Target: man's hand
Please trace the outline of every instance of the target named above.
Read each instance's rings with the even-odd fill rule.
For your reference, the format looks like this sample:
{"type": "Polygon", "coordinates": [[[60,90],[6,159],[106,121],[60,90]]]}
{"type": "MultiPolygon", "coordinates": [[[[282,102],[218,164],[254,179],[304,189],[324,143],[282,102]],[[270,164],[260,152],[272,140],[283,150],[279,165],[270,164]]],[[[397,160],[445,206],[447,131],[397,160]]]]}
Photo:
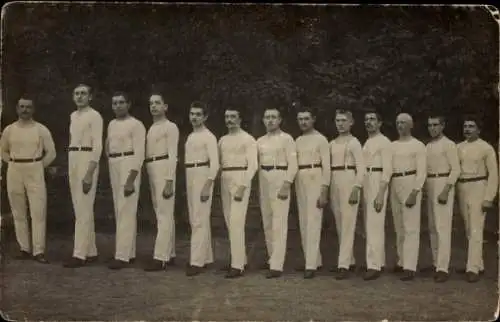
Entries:
{"type": "Polygon", "coordinates": [[[358,203],[359,201],[359,196],[361,188],[357,186],[353,187],[348,201],[350,205],[354,205],[358,203]]]}
{"type": "Polygon", "coordinates": [[[82,189],[84,194],[88,194],[92,186],[93,179],[92,176],[86,175],[85,175],[82,181],[82,189]]]}
{"type": "Polygon", "coordinates": [[[289,196],[290,192],[291,184],[290,182],[284,182],[277,195],[278,199],[282,200],[286,200],[289,196]]]}
{"type": "Polygon", "coordinates": [[[417,200],[417,196],[419,192],[416,190],[412,190],[412,191],[408,197],[405,203],[405,206],[409,208],[411,208],[415,205],[417,200]]]}
{"type": "Polygon", "coordinates": [[[443,205],[447,203],[448,201],[449,193],[450,189],[446,186],[445,186],[442,191],[438,196],[438,203],[443,205]]]}
{"type": "Polygon", "coordinates": [[[326,207],[326,206],[328,202],[328,188],[324,186],[323,186],[319,197],[317,201],[317,208],[323,209],[322,208],[326,207]]]}
{"type": "Polygon", "coordinates": [[[167,180],[164,187],[162,194],[163,198],[165,199],[169,199],[173,196],[174,192],[173,185],[173,181],[171,180],[167,180]]]}
{"type": "Polygon", "coordinates": [[[135,188],[133,183],[131,183],[127,182],[124,187],[124,196],[127,197],[131,195],[135,192],[135,188]]]}
{"type": "Polygon", "coordinates": [[[205,202],[209,200],[211,191],[211,187],[212,183],[211,181],[207,181],[204,185],[201,191],[200,198],[201,202],[205,202]]]}
{"type": "Polygon", "coordinates": [[[384,194],[379,191],[374,201],[374,205],[373,203],[374,208],[377,213],[380,213],[384,205],[384,196],[385,198],[384,194]]]}
{"type": "Polygon", "coordinates": [[[241,202],[243,198],[244,193],[246,189],[246,187],[242,185],[240,185],[236,191],[234,196],[234,200],[238,202],[241,202]]]}
{"type": "Polygon", "coordinates": [[[486,200],[482,202],[482,211],[485,212],[486,212],[492,208],[493,208],[493,203],[492,201],[488,201],[486,200]]]}

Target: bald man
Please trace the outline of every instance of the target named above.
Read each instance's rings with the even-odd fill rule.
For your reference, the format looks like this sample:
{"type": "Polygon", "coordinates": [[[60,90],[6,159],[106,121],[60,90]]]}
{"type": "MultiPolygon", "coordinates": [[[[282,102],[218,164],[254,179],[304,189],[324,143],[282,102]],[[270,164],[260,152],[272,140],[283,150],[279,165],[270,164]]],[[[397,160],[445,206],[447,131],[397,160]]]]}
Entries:
{"type": "Polygon", "coordinates": [[[415,279],[419,250],[421,205],[422,195],[421,191],[426,179],[426,149],[424,144],[412,136],[411,131],[413,127],[413,118],[408,114],[402,113],[397,116],[396,125],[399,135],[399,139],[391,143],[392,165],[392,175],[390,195],[392,212],[396,235],[397,240],[396,244],[397,248],[398,262],[395,272],[403,272],[402,281],[409,281],[415,279]]]}

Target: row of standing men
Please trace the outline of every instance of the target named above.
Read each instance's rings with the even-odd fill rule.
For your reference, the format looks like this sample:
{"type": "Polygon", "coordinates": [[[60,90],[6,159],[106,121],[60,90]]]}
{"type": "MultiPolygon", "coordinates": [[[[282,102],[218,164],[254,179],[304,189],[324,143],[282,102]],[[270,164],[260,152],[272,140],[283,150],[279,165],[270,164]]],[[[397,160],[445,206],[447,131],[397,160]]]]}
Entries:
{"type": "MultiPolygon", "coordinates": [[[[498,171],[494,148],[480,138],[481,122],[473,117],[464,119],[463,130],[465,140],[457,145],[444,135],[445,120],[441,115],[429,116],[427,125],[432,140],[426,145],[412,136],[413,119],[409,114],[400,113],[395,122],[400,137],[392,142],[380,132],[382,118],[376,111],[366,112],[364,122],[369,137],[363,146],[349,131],[354,121],[350,111],[336,110],[335,121],[338,136],[330,142],[314,128],[316,114],[313,108],[301,107],[297,112],[297,120],[303,133],[296,140],[280,129],[281,119],[280,108],[273,106],[266,107],[263,118],[267,133],[257,140],[241,128],[242,112],[236,107],[226,107],[224,119],[229,132],[219,140],[204,126],[209,113],[204,102],[194,102],[189,108],[189,118],[193,128],[185,144],[185,166],[189,220],[191,228],[190,258],[186,273],[190,276],[198,275],[214,261],[211,238],[210,217],[214,181],[220,171],[222,205],[230,241],[230,263],[227,267],[227,279],[243,276],[247,261],[245,239],[245,221],[253,176],[259,174],[259,198],[268,259],[262,267],[268,270],[267,279],[281,276],[285,259],[291,189],[294,180],[304,261],[304,278],[312,278],[322,265],[320,243],[323,209],[329,204],[334,215],[339,243],[336,279],[346,279],[355,265],[353,247],[359,203],[363,202],[363,217],[366,229],[366,263],[365,280],[378,279],[385,265],[385,214],[389,201],[394,222],[398,263],[395,270],[402,273],[401,280],[408,281],[415,278],[419,251],[422,190],[426,190],[430,237],[436,282],[445,282],[449,275],[453,208],[456,186],[460,210],[464,220],[468,242],[466,280],[476,283],[484,269],[482,252],[485,212],[492,208],[498,187],[498,171]]],[[[103,147],[103,118],[91,105],[91,88],[83,83],[73,90],[73,99],[77,109],[71,114],[68,175],[75,217],[74,248],[72,257],[63,266],[70,268],[81,267],[97,259],[94,223],[94,206],[100,158],[103,148],[108,159],[116,223],[115,255],[108,268],[122,269],[135,259],[137,227],[136,217],[142,166],[146,165],[157,224],[157,232],[152,259],[145,267],[146,271],[162,270],[174,264],[175,252],[174,202],[179,128],[165,116],[168,107],[161,94],[152,93],[149,104],[154,123],[147,131],[140,121],[129,114],[130,101],[126,93],[118,92],[112,96],[112,108],[116,117],[107,126],[107,137],[103,147]]],[[[16,257],[20,259],[32,258],[42,263],[48,263],[45,254],[46,194],[44,171],[56,157],[55,147],[50,131],[43,125],[33,120],[34,104],[32,97],[21,97],[17,104],[18,120],[5,128],[1,137],[2,158],[7,164],[7,189],[20,251],[16,257]],[[30,236],[27,218],[26,195],[28,199],[32,224],[30,236]]]]}

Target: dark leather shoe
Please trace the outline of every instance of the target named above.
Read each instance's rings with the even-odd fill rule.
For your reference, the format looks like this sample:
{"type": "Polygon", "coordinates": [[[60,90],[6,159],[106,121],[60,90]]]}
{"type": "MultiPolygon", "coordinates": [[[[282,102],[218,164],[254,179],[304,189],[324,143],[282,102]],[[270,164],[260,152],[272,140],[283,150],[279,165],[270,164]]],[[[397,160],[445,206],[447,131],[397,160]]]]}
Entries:
{"type": "Polygon", "coordinates": [[[335,278],[337,280],[344,280],[348,278],[349,278],[349,270],[345,268],[339,268],[337,272],[337,274],[335,278]]]}
{"type": "Polygon", "coordinates": [[[47,259],[45,258],[44,254],[38,254],[34,256],[33,259],[39,263],[46,264],[48,264],[49,263],[47,259]]]}
{"type": "Polygon", "coordinates": [[[144,271],[150,272],[154,271],[158,271],[165,270],[166,268],[166,262],[155,259],[152,259],[146,266],[144,269],[144,271]]]}
{"type": "Polygon", "coordinates": [[[120,260],[116,259],[115,259],[114,258],[108,266],[109,269],[118,270],[125,268],[131,263],[120,260]]]}
{"type": "Polygon", "coordinates": [[[368,269],[365,273],[363,277],[364,280],[366,281],[378,279],[381,275],[381,271],[373,269],[368,269]]]}
{"type": "Polygon", "coordinates": [[[304,279],[311,279],[315,277],[315,272],[316,274],[315,270],[305,270],[304,273],[304,279]]]}
{"type": "Polygon", "coordinates": [[[85,261],[90,264],[90,263],[94,263],[98,261],[98,257],[97,255],[95,256],[88,256],[85,261]]]}
{"type": "Polygon", "coordinates": [[[268,278],[268,279],[281,277],[282,273],[281,271],[275,270],[269,270],[267,274],[266,273],[266,278],[268,278]]]}
{"type": "Polygon", "coordinates": [[[436,283],[442,283],[447,281],[449,277],[449,274],[445,272],[441,271],[437,271],[434,276],[434,279],[436,283]]]}
{"type": "Polygon", "coordinates": [[[414,279],[416,275],[415,271],[408,270],[404,269],[403,272],[403,276],[399,279],[402,281],[410,281],[414,279]]]}
{"type": "Polygon", "coordinates": [[[243,271],[239,269],[234,268],[230,268],[225,276],[225,278],[229,278],[227,279],[242,277],[243,275],[243,271]]]}
{"type": "Polygon", "coordinates": [[[466,278],[467,282],[471,283],[475,283],[479,281],[480,279],[480,275],[477,273],[470,272],[466,272],[466,278]]]}
{"type": "Polygon", "coordinates": [[[63,264],[63,267],[68,268],[77,268],[82,267],[86,265],[86,261],[75,257],[72,257],[69,261],[63,264]]]}
{"type": "Polygon", "coordinates": [[[398,265],[396,265],[393,270],[394,273],[403,273],[404,271],[403,267],[398,265]]]}
{"type": "Polygon", "coordinates": [[[32,258],[32,256],[29,252],[23,251],[22,250],[13,257],[17,260],[27,260],[32,258]]]}
{"type": "Polygon", "coordinates": [[[186,270],[186,276],[194,276],[198,275],[202,273],[204,268],[202,267],[192,265],[188,265],[187,269],[186,270]]]}
{"type": "MultiPolygon", "coordinates": [[[[466,269],[464,268],[459,268],[461,269],[456,269],[455,272],[459,274],[466,274],[466,269]]],[[[484,275],[484,269],[479,271],[479,275],[484,275]]]]}
{"type": "Polygon", "coordinates": [[[349,266],[349,271],[351,272],[355,272],[357,267],[355,266],[357,265],[353,264],[349,266]]]}

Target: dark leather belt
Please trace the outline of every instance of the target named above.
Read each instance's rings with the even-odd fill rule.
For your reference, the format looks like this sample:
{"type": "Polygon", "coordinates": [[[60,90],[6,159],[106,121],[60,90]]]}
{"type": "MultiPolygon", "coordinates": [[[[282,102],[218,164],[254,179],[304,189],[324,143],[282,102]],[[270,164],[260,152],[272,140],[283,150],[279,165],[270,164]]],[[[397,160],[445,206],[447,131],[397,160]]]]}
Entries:
{"type": "Polygon", "coordinates": [[[400,177],[412,175],[416,174],[418,172],[415,170],[412,170],[408,171],[400,172],[396,173],[393,173],[392,177],[400,177]]]}
{"type": "Polygon", "coordinates": [[[206,162],[189,163],[185,164],[185,167],[188,168],[198,167],[209,166],[209,161],[204,161],[206,162]]]}
{"type": "Polygon", "coordinates": [[[488,177],[486,176],[481,176],[483,177],[467,178],[463,178],[456,180],[460,183],[474,182],[478,181],[487,180],[488,177]]]}
{"type": "Polygon", "coordinates": [[[248,169],[248,167],[246,166],[238,166],[240,167],[234,166],[236,167],[224,167],[223,166],[222,171],[244,171],[248,169]]]}
{"type": "Polygon", "coordinates": [[[92,147],[70,147],[69,146],[68,151],[80,151],[91,152],[93,150],[92,147]]]}
{"type": "Polygon", "coordinates": [[[151,157],[145,159],[146,164],[147,163],[152,162],[159,160],[162,160],[170,158],[169,157],[169,155],[167,154],[164,155],[151,157]]]}
{"type": "Polygon", "coordinates": [[[306,169],[321,168],[322,166],[322,164],[309,164],[305,165],[299,165],[298,168],[299,170],[306,169]]]}
{"type": "Polygon", "coordinates": [[[24,158],[14,159],[10,159],[11,162],[18,163],[29,163],[38,162],[44,159],[42,158],[44,157],[39,157],[37,158],[24,158]]]}
{"type": "Polygon", "coordinates": [[[128,152],[118,153],[111,153],[107,156],[110,158],[113,158],[125,156],[129,156],[134,155],[134,152],[132,151],[126,151],[128,152]]]}
{"type": "Polygon", "coordinates": [[[354,166],[332,166],[331,169],[332,171],[345,170],[356,170],[356,167],[354,166]]]}
{"type": "Polygon", "coordinates": [[[267,165],[262,165],[260,168],[263,170],[267,171],[274,170],[287,170],[288,168],[288,166],[283,166],[275,165],[277,166],[272,165],[266,166],[267,165]]]}
{"type": "Polygon", "coordinates": [[[427,178],[435,178],[444,177],[448,177],[450,173],[449,172],[447,173],[441,173],[431,174],[427,174],[427,178]]]}
{"type": "Polygon", "coordinates": [[[381,167],[369,167],[365,170],[367,170],[367,172],[383,172],[383,168],[381,167]]]}

